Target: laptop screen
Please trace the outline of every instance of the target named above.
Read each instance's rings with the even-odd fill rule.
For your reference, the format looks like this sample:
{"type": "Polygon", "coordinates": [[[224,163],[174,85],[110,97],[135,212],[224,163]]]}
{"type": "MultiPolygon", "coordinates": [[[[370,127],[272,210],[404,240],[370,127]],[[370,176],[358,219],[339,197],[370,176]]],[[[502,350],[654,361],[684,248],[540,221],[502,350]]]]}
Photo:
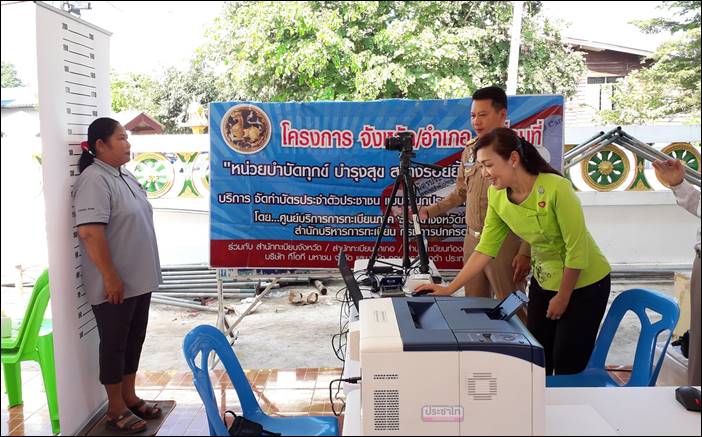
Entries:
{"type": "Polygon", "coordinates": [[[350,297],[357,311],[358,311],[359,307],[359,303],[363,298],[362,294],[353,273],[347,264],[345,254],[342,252],[340,252],[339,257],[339,269],[348,291],[350,297]]]}

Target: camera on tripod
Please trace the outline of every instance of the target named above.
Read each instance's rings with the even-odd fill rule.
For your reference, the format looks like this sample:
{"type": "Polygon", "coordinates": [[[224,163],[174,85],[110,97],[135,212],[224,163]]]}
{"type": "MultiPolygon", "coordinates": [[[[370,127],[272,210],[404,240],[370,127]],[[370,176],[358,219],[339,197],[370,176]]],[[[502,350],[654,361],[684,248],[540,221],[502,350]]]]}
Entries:
{"type": "Polygon", "coordinates": [[[384,146],[386,150],[390,150],[406,152],[410,152],[413,150],[414,140],[414,132],[397,132],[394,136],[386,138],[384,146]]]}

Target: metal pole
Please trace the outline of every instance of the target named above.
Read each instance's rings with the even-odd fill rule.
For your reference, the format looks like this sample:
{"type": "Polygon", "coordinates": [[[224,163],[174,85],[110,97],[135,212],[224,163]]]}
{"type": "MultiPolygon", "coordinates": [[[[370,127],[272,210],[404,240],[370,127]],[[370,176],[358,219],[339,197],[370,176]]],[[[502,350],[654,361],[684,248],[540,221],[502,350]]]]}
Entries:
{"type": "Polygon", "coordinates": [[[206,274],[198,275],[192,274],[194,275],[164,275],[164,280],[172,281],[189,280],[195,280],[197,279],[205,281],[211,281],[215,279],[217,275],[212,275],[206,274]]]}
{"type": "Polygon", "coordinates": [[[171,298],[155,296],[152,295],[152,301],[158,303],[174,306],[204,311],[215,312],[218,310],[211,307],[199,305],[192,303],[188,303],[181,300],[171,298]]]}
{"type": "Polygon", "coordinates": [[[217,269],[216,279],[217,283],[217,293],[218,305],[217,309],[218,313],[217,322],[217,327],[220,331],[224,332],[224,307],[223,298],[224,300],[223,291],[223,281],[220,273],[220,269],[217,269]]]}
{"type": "MultiPolygon", "coordinates": [[[[218,297],[218,294],[216,291],[206,292],[193,292],[195,293],[187,292],[161,292],[159,291],[154,294],[158,296],[177,298],[181,297],[184,298],[218,297]]],[[[230,298],[238,298],[242,299],[254,296],[254,289],[249,293],[244,293],[230,292],[226,291],[223,293],[225,297],[230,298]]]]}
{"type": "MultiPolygon", "coordinates": [[[[632,136],[623,131],[621,131],[620,135],[623,141],[628,142],[630,145],[635,146],[639,149],[646,152],[660,160],[664,160],[671,159],[671,157],[649,145],[644,143],[632,136]]],[[[684,172],[688,175],[698,180],[700,176],[699,173],[694,170],[686,165],[683,165],[684,172]]]]}
{"type": "MultiPolygon", "coordinates": [[[[174,288],[162,287],[155,291],[157,292],[168,293],[184,293],[217,293],[216,283],[209,287],[196,287],[174,288]]],[[[235,288],[231,289],[227,288],[223,288],[225,293],[231,293],[252,294],[257,290],[251,289],[239,289],[235,288]]]]}
{"type": "Polygon", "coordinates": [[[258,304],[262,299],[266,295],[272,290],[272,286],[277,283],[277,279],[274,279],[271,284],[262,291],[247,308],[242,315],[238,317],[238,318],[229,328],[226,333],[227,335],[231,335],[234,329],[258,304]]]}
{"type": "MultiPolygon", "coordinates": [[[[174,280],[168,279],[163,282],[167,286],[189,286],[201,284],[206,286],[207,285],[214,287],[214,285],[216,282],[216,277],[207,280],[201,279],[192,280],[188,279],[184,280],[174,280]]],[[[258,281],[236,282],[227,282],[223,285],[227,288],[235,288],[258,287],[262,281],[258,281]]],[[[269,280],[263,281],[263,285],[267,285],[269,280]]],[[[303,282],[302,280],[299,282],[303,282]]]]}
{"type": "Polygon", "coordinates": [[[522,17],[523,1],[513,1],[513,17],[511,33],[511,39],[509,59],[506,95],[516,95],[518,82],[518,68],[522,17]]]}
{"type": "Polygon", "coordinates": [[[599,136],[596,136],[585,142],[575,147],[563,155],[564,162],[568,161],[581,154],[590,154],[589,150],[596,144],[611,138],[622,128],[618,127],[611,130],[606,133],[601,132],[599,136]]]}
{"type": "MultiPolygon", "coordinates": [[[[210,289],[214,291],[216,288],[214,283],[206,284],[208,283],[196,283],[194,284],[162,284],[159,288],[159,290],[191,290],[197,288],[206,289],[210,289]]],[[[230,284],[227,284],[222,287],[227,290],[235,290],[233,291],[247,290],[249,286],[245,288],[235,287],[231,287],[230,284]]],[[[263,283],[262,286],[267,286],[269,283],[263,283]]],[[[251,285],[255,287],[259,284],[258,283],[254,284],[251,285]]]]}
{"type": "MultiPolygon", "coordinates": [[[[633,141],[627,137],[622,136],[618,143],[634,153],[639,155],[652,162],[659,160],[666,160],[672,158],[659,151],[654,148],[643,143],[633,141]]],[[[691,169],[687,165],[683,165],[684,173],[684,179],[690,183],[699,187],[702,185],[700,174],[691,169]]]]}
{"type": "MultiPolygon", "coordinates": [[[[278,279],[273,279],[272,283],[261,292],[247,308],[242,315],[238,317],[236,321],[226,329],[225,336],[232,338],[228,340],[231,347],[238,337],[234,330],[243,320],[247,315],[261,304],[262,298],[270,292],[275,284],[277,283],[278,279]]],[[[212,369],[219,363],[219,358],[213,354],[210,358],[210,369],[212,369]]]]}
{"type": "Polygon", "coordinates": [[[314,285],[321,295],[326,295],[327,293],[327,289],[324,285],[322,281],[318,280],[314,280],[314,285]]]}
{"type": "Polygon", "coordinates": [[[604,142],[599,144],[590,151],[588,153],[584,153],[578,156],[570,161],[566,164],[564,164],[564,171],[573,166],[587,157],[593,155],[601,150],[607,146],[615,142],[617,138],[613,137],[608,139],[604,142]]]}
{"type": "MultiPolygon", "coordinates": [[[[225,318],[223,302],[223,281],[220,269],[216,269],[217,297],[218,301],[217,314],[217,319],[216,326],[220,331],[224,332],[225,318]]],[[[208,356],[209,365],[209,369],[212,370],[217,364],[219,360],[215,352],[211,351],[209,358],[208,356]]]]}
{"type": "Polygon", "coordinates": [[[610,135],[613,134],[616,128],[605,134],[602,130],[597,134],[586,141],[576,146],[572,149],[567,152],[563,154],[563,160],[566,161],[570,159],[575,155],[581,150],[590,146],[594,143],[601,141],[606,138],[610,135]]]}

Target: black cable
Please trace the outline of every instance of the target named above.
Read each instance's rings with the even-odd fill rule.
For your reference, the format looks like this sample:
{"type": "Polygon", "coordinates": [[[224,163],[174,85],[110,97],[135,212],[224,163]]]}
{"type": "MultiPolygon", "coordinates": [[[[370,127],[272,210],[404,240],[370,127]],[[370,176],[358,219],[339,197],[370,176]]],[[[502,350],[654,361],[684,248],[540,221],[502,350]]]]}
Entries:
{"type": "MultiPolygon", "coordinates": [[[[348,288],[344,287],[337,291],[335,297],[337,301],[341,303],[339,318],[339,333],[332,336],[332,348],[336,356],[342,363],[341,375],[343,376],[345,369],[346,361],[345,363],[346,350],[348,343],[347,337],[349,332],[350,314],[352,302],[348,288]]],[[[336,394],[332,395],[332,387],[334,382],[343,382],[356,383],[361,378],[356,378],[342,379],[344,378],[331,381],[329,387],[329,397],[333,412],[337,417],[345,408],[345,401],[339,398],[339,394],[341,390],[341,384],[338,385],[336,394]],[[334,400],[340,400],[343,404],[341,412],[338,413],[335,411],[334,400]]],[[[363,276],[369,276],[364,272],[358,272],[353,279],[357,279],[363,276]]]]}
{"type": "Polygon", "coordinates": [[[346,342],[342,340],[346,334],[347,335],[348,331],[344,331],[334,335],[332,338],[332,347],[335,354],[338,359],[343,362],[345,361],[345,352],[346,342]],[[336,346],[335,341],[336,338],[339,338],[338,347],[336,346]]]}
{"type": "MultiPolygon", "coordinates": [[[[341,384],[339,384],[337,388],[337,390],[334,396],[334,400],[332,400],[332,409],[334,409],[334,401],[337,400],[341,400],[342,404],[342,408],[340,412],[338,413],[341,414],[345,409],[345,402],[343,399],[339,399],[339,393],[341,389],[341,384]]],[[[344,358],[341,371],[341,377],[343,378],[345,372],[345,368],[346,362],[344,358]]],[[[345,352],[346,348],[344,346],[344,350],[343,355],[345,359],[345,352]]],[[[331,391],[330,393],[330,398],[331,396],[331,391]]]]}
{"type": "MultiPolygon", "coordinates": [[[[341,415],[345,410],[345,408],[346,404],[344,399],[340,399],[339,397],[339,393],[341,389],[342,384],[340,382],[337,387],[337,390],[334,396],[334,400],[336,401],[337,400],[341,401],[342,405],[338,415],[341,415]]],[[[334,405],[332,402],[332,408],[333,412],[335,412],[334,405]]]]}
{"type": "Polygon", "coordinates": [[[333,414],[338,417],[343,411],[344,406],[345,408],[345,403],[342,399],[342,402],[344,405],[339,413],[336,412],[334,404],[334,401],[332,397],[332,387],[335,382],[339,382],[339,388],[337,391],[337,395],[340,390],[341,382],[351,383],[355,384],[361,381],[361,377],[354,377],[350,378],[343,379],[345,378],[336,379],[332,380],[329,385],[329,398],[333,414]]]}
{"type": "Polygon", "coordinates": [[[335,297],[337,301],[343,303],[340,307],[339,320],[339,333],[333,335],[331,340],[332,344],[332,348],[336,356],[340,361],[344,362],[345,356],[346,336],[348,332],[348,324],[350,301],[347,288],[343,288],[338,290],[335,297]],[[336,340],[338,337],[338,347],[336,340]],[[342,298],[339,298],[341,294],[342,298]]]}
{"type": "Polygon", "coordinates": [[[338,302],[342,302],[342,303],[346,302],[346,298],[345,296],[347,293],[347,288],[346,287],[339,289],[336,293],[335,298],[337,301],[338,302]],[[344,293],[344,296],[341,300],[339,297],[340,294],[344,293]]]}

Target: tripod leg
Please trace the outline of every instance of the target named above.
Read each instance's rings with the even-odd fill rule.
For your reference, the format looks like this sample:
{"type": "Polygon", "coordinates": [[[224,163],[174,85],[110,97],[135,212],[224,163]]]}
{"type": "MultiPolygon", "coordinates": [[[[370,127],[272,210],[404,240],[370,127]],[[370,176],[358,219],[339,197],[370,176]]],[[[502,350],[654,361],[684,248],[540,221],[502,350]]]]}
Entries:
{"type": "Polygon", "coordinates": [[[412,264],[410,259],[409,234],[409,198],[410,200],[408,186],[405,179],[403,177],[403,224],[402,229],[403,233],[402,237],[403,261],[403,269],[406,275],[409,271],[412,264]]]}
{"type": "Polygon", "coordinates": [[[368,262],[367,269],[369,271],[371,271],[377,258],[377,254],[383,237],[392,208],[395,203],[398,189],[400,186],[402,180],[402,176],[400,173],[396,178],[390,198],[384,214],[382,223],[370,258],[368,262]]]}
{"type": "MultiPolygon", "coordinates": [[[[420,272],[424,274],[429,273],[429,264],[426,243],[420,221],[418,208],[416,200],[416,195],[414,187],[414,183],[410,174],[404,174],[404,183],[405,189],[413,214],[413,220],[415,236],[417,247],[420,264],[420,272]]],[[[408,218],[406,214],[405,221],[407,222],[408,218]]]]}

